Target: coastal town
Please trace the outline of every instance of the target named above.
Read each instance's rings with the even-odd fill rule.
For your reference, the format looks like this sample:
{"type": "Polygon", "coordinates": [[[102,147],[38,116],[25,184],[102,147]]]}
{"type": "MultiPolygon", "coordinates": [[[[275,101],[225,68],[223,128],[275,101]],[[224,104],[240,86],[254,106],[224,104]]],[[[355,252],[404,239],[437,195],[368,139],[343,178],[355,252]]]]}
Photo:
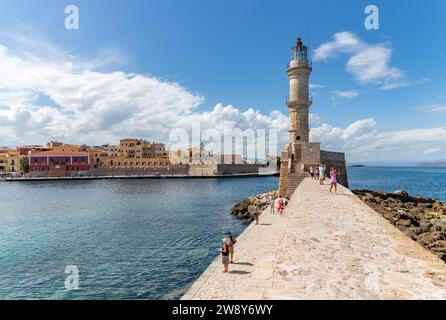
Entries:
{"type": "Polygon", "coordinates": [[[206,149],[202,143],[199,147],[191,147],[183,150],[173,151],[166,150],[166,144],[131,138],[120,139],[119,145],[110,145],[94,146],[67,144],[53,140],[44,145],[19,146],[14,149],[6,147],[0,148],[0,177],[4,179],[24,179],[94,177],[135,177],[170,176],[178,177],[195,176],[204,177],[236,175],[241,175],[276,174],[278,170],[268,168],[269,162],[250,162],[235,154],[214,154],[206,149]]]}

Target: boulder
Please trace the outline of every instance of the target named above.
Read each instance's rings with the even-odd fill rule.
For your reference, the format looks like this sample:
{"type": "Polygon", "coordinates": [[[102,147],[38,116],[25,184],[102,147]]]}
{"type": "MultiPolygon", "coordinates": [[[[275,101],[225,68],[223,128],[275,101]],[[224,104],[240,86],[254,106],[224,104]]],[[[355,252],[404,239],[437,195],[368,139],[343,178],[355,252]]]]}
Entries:
{"type": "Polygon", "coordinates": [[[432,207],[432,203],[423,203],[419,202],[418,204],[417,202],[417,207],[423,209],[433,208],[432,207]]]}
{"type": "Polygon", "coordinates": [[[411,220],[399,220],[396,222],[396,226],[403,227],[410,227],[411,225],[411,220]]]}

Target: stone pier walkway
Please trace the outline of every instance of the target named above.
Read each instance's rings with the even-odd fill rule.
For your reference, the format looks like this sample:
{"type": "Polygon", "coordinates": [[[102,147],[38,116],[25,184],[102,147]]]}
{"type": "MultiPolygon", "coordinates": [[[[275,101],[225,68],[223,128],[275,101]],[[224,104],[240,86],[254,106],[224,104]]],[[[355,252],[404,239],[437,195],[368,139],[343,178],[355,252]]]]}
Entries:
{"type": "Polygon", "coordinates": [[[230,274],[222,273],[221,257],[217,258],[187,292],[183,299],[336,299],[446,299],[446,264],[403,234],[395,227],[363,203],[347,189],[340,186],[338,196],[330,194],[327,185],[321,186],[310,178],[306,178],[295,192],[283,216],[264,213],[258,226],[252,225],[240,236],[236,249],[235,264],[230,265],[230,274]]]}

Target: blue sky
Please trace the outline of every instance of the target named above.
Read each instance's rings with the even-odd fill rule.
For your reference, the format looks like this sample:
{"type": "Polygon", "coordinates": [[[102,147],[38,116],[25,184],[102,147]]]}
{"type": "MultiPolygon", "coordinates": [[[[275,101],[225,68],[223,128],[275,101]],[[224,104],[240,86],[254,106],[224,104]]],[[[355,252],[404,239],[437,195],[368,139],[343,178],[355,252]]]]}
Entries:
{"type": "MultiPolygon", "coordinates": [[[[1,0],[0,9],[0,44],[7,48],[8,58],[19,56],[23,62],[39,60],[39,67],[71,61],[74,67],[67,73],[89,71],[108,77],[115,72],[138,74],[156,81],[154,88],[175,83],[179,86],[161,92],[172,91],[172,97],[162,97],[166,103],[181,96],[183,100],[175,100],[171,105],[204,121],[219,103],[226,110],[208,122],[222,123],[229,117],[242,117],[234,121],[241,126],[249,126],[250,115],[242,114],[251,108],[259,113],[252,126],[276,123],[284,119],[270,113],[276,109],[287,116],[284,99],[288,92],[288,81],[285,71],[290,49],[299,35],[306,39],[310,29],[310,44],[314,54],[324,44],[331,45],[334,54],[323,54],[314,59],[312,81],[315,98],[311,111],[314,115],[314,137],[329,149],[341,149],[350,154],[349,160],[435,159],[446,158],[446,146],[443,129],[446,125],[446,43],[443,30],[446,1],[436,1],[268,1],[264,0],[222,1],[174,0],[160,1],[59,1],[53,0],[19,1],[1,0]],[[356,69],[350,64],[357,55],[373,53],[373,48],[382,49],[384,62],[381,76],[365,77],[361,75],[369,65],[356,69]],[[80,30],[64,29],[64,9],[67,4],[76,4],[80,10],[80,30]],[[380,30],[364,29],[364,8],[371,3],[380,8],[380,30]],[[349,39],[357,40],[361,45],[350,47],[335,44],[333,36],[341,33],[349,39]],[[392,89],[382,89],[390,82],[392,89]]],[[[0,116],[5,132],[0,138],[0,144],[44,143],[52,137],[79,143],[81,138],[109,142],[123,135],[141,135],[145,138],[165,140],[161,117],[152,125],[150,118],[144,123],[131,122],[129,115],[131,102],[124,101],[97,124],[100,130],[86,124],[89,119],[79,119],[70,124],[71,132],[64,128],[57,130],[56,120],[63,116],[82,114],[56,92],[18,80],[21,85],[0,87],[6,97],[0,103],[0,116]],[[25,111],[23,103],[9,101],[19,93],[34,93],[25,111]],[[21,114],[29,124],[29,135],[17,129],[21,114]],[[137,130],[124,130],[129,125],[142,127],[137,130]],[[52,108],[59,111],[58,115],[50,112],[52,108]],[[126,118],[128,122],[120,122],[120,117],[126,118]]],[[[87,77],[93,87],[102,82],[95,77],[87,77]]],[[[98,106],[97,102],[87,101],[83,105],[98,106]]],[[[154,90],[152,96],[156,98],[159,91],[154,90]]],[[[81,106],[82,113],[89,111],[81,106]]]]}

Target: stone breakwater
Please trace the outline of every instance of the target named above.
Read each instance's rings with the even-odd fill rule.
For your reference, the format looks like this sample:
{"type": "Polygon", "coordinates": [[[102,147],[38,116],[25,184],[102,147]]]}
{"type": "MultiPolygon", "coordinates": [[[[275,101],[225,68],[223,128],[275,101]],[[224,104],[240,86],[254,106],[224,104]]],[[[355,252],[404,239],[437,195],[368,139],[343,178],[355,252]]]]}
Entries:
{"type": "Polygon", "coordinates": [[[428,199],[417,196],[409,196],[407,192],[403,191],[397,191],[394,193],[364,190],[355,190],[354,193],[361,198],[364,202],[394,225],[412,239],[420,244],[446,262],[446,203],[440,201],[436,199],[428,199]]]}
{"type": "Polygon", "coordinates": [[[338,195],[330,194],[327,189],[328,185],[321,186],[311,178],[306,178],[296,190],[288,204],[283,215],[273,214],[267,210],[260,216],[260,224],[250,224],[239,237],[235,250],[235,263],[230,265],[228,274],[222,272],[221,258],[219,255],[183,296],[183,300],[208,299],[223,300],[319,299],[446,299],[446,264],[436,256],[409,238],[349,190],[340,185],[338,189],[338,195]]]}
{"type": "Polygon", "coordinates": [[[270,201],[271,197],[275,195],[277,191],[272,191],[270,192],[253,196],[247,199],[245,199],[237,203],[230,211],[231,215],[240,220],[242,220],[242,223],[247,225],[254,221],[256,215],[259,215],[265,211],[270,205],[270,201]]]}

